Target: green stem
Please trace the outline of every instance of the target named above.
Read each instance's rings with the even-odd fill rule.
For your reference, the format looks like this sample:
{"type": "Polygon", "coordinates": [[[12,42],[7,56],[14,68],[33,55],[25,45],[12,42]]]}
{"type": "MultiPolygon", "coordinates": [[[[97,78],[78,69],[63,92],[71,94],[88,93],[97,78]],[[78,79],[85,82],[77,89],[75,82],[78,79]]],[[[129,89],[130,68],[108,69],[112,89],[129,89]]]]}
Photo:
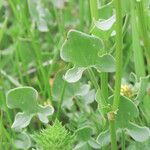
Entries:
{"type": "Polygon", "coordinates": [[[123,128],[122,131],[122,139],[121,144],[122,150],[125,150],[125,132],[123,128]]]}
{"type": "MultiPolygon", "coordinates": [[[[68,82],[64,81],[63,84],[62,90],[61,91],[58,105],[57,109],[56,118],[54,119],[59,119],[61,111],[61,108],[64,98],[65,91],[67,83],[68,82]]],[[[67,69],[67,71],[70,67],[70,64],[68,64],[67,69]]]]}
{"type": "Polygon", "coordinates": [[[109,125],[111,137],[111,150],[117,150],[117,146],[116,137],[116,131],[115,124],[115,120],[109,120],[109,125]]]}
{"type": "Polygon", "coordinates": [[[98,4],[97,0],[90,0],[90,5],[91,15],[92,21],[95,20],[99,19],[98,18],[98,6],[97,8],[98,4]]]}
{"type": "MultiPolygon", "coordinates": [[[[93,80],[93,82],[95,86],[96,89],[98,90],[98,89],[100,90],[101,98],[101,102],[98,104],[101,106],[105,106],[107,105],[108,93],[108,73],[101,73],[101,90],[96,80],[93,80]]],[[[98,18],[98,1],[96,0],[90,0],[90,4],[91,14],[92,21],[97,20],[98,18]]],[[[106,123],[104,115],[102,113],[103,126],[105,126],[105,122],[106,123]]],[[[92,75],[92,76],[94,79],[96,78],[92,75]]],[[[94,73],[92,72],[91,72],[92,74],[94,73]]]]}
{"type": "Polygon", "coordinates": [[[113,150],[117,150],[116,131],[115,122],[115,111],[117,111],[119,105],[120,99],[120,92],[121,84],[122,68],[122,47],[123,43],[122,26],[122,14],[121,1],[119,0],[114,0],[116,12],[116,71],[115,84],[114,99],[112,107],[112,111],[108,113],[108,117],[110,125],[111,141],[111,149],[113,150]]]}
{"type": "Polygon", "coordinates": [[[113,109],[115,112],[118,108],[120,100],[120,90],[121,84],[122,68],[122,47],[123,43],[122,30],[122,13],[121,2],[122,1],[118,0],[113,1],[115,2],[116,12],[116,75],[115,80],[116,78],[115,85],[114,98],[113,105],[113,109]]]}
{"type": "Polygon", "coordinates": [[[101,93],[103,98],[104,104],[107,104],[108,94],[108,73],[106,73],[102,72],[101,75],[101,93]]]}
{"type": "Polygon", "coordinates": [[[59,102],[56,116],[56,119],[59,119],[61,111],[61,107],[63,102],[65,92],[66,86],[66,81],[64,81],[63,87],[61,93],[59,102]]]}
{"type": "Polygon", "coordinates": [[[17,87],[22,86],[20,83],[11,76],[7,74],[4,70],[0,70],[0,74],[9,80],[10,82],[11,83],[15,86],[17,87]]]}
{"type": "MultiPolygon", "coordinates": [[[[138,15],[139,23],[141,30],[142,34],[142,38],[145,46],[145,51],[147,55],[146,58],[147,56],[147,60],[149,64],[150,62],[150,45],[148,33],[147,29],[146,18],[144,10],[143,1],[141,0],[142,1],[138,1],[137,4],[137,8],[138,12],[137,10],[138,15]]],[[[150,68],[147,69],[150,71],[150,68]]]]}
{"type": "Polygon", "coordinates": [[[80,30],[83,30],[84,28],[84,1],[82,0],[78,1],[80,2],[80,30]]]}
{"type": "Polygon", "coordinates": [[[92,69],[90,67],[88,70],[88,73],[90,77],[90,79],[94,86],[97,91],[99,89],[99,85],[98,85],[96,77],[92,69]]]}
{"type": "MultiPolygon", "coordinates": [[[[106,100],[107,102],[108,94],[108,74],[106,73],[101,73],[101,89],[102,103],[106,105],[107,104],[106,100]]],[[[96,0],[90,0],[90,4],[91,14],[92,20],[97,20],[98,18],[98,1],[96,0]]],[[[97,85],[97,81],[95,81],[95,85],[97,85]]],[[[98,87],[100,86],[96,86],[97,88],[96,89],[100,88],[98,87]]]]}
{"type": "Polygon", "coordinates": [[[135,15],[136,17],[136,15],[134,7],[135,6],[133,1],[130,1],[132,9],[131,13],[131,17],[132,33],[132,46],[134,54],[134,58],[135,70],[137,77],[138,75],[138,80],[141,76],[145,76],[146,75],[145,71],[144,60],[143,56],[143,52],[140,46],[140,43],[138,31],[136,21],[135,15]]]}

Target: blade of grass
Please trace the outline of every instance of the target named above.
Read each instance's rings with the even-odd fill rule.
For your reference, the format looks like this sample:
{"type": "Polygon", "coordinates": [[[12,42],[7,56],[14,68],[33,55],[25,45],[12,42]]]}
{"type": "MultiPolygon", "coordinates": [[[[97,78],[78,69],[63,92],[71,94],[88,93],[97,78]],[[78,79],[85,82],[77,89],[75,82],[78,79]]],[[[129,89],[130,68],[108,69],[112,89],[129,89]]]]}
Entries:
{"type": "Polygon", "coordinates": [[[130,1],[132,10],[131,11],[131,18],[132,34],[132,46],[134,54],[134,55],[135,71],[138,78],[139,79],[141,77],[146,75],[145,70],[144,61],[143,54],[140,44],[139,36],[137,26],[137,21],[135,15],[136,17],[135,6],[133,1],[130,1]]]}
{"type": "MultiPolygon", "coordinates": [[[[146,56],[148,62],[148,66],[150,63],[150,44],[149,39],[150,41],[149,37],[147,27],[148,26],[146,20],[146,15],[144,9],[144,1],[142,0],[136,2],[137,6],[136,4],[137,8],[137,12],[139,23],[140,28],[142,33],[142,37],[144,44],[145,48],[146,56]]],[[[150,67],[149,65],[148,68],[149,73],[150,71],[150,67]]]]}

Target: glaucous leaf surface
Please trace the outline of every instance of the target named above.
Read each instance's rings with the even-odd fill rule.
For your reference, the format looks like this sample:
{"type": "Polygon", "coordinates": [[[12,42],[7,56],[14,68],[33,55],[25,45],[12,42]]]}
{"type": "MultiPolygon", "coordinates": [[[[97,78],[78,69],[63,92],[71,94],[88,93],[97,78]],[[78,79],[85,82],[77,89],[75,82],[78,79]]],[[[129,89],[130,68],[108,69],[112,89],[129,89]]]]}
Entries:
{"type": "Polygon", "coordinates": [[[113,57],[109,54],[100,55],[99,51],[103,49],[103,44],[101,40],[95,36],[92,36],[82,32],[75,30],[71,30],[68,32],[67,39],[62,46],[60,54],[62,59],[67,62],[74,64],[74,67],[68,71],[66,75],[65,74],[65,79],[68,79],[69,82],[74,82],[78,81],[81,77],[84,70],[91,67],[96,68],[98,71],[103,72],[114,72],[115,70],[115,61],[113,57]],[[74,75],[76,75],[76,73],[78,78],[74,78],[74,75]],[[72,80],[70,79],[73,78],[72,80]]]}
{"type": "Polygon", "coordinates": [[[60,100],[61,93],[63,89],[65,83],[65,86],[66,84],[63,98],[63,102],[62,107],[66,108],[71,109],[71,107],[73,104],[73,99],[79,96],[83,97],[83,96],[87,95],[90,89],[90,85],[78,82],[74,83],[71,83],[73,84],[67,82],[63,80],[63,76],[62,73],[59,73],[56,77],[54,81],[54,83],[52,89],[53,96],[53,100],[59,102],[60,100]]]}
{"type": "Polygon", "coordinates": [[[27,134],[23,132],[23,133],[18,134],[15,140],[14,139],[14,144],[17,149],[21,149],[26,150],[30,148],[31,146],[31,142],[30,138],[27,134]]]}
{"type": "MultiPolygon", "coordinates": [[[[116,112],[116,119],[117,127],[119,128],[123,128],[127,127],[130,120],[134,118],[138,117],[139,111],[138,113],[138,109],[137,107],[131,100],[124,96],[121,96],[120,98],[120,102],[118,110],[116,112]]],[[[109,97],[109,102],[112,103],[113,101],[113,96],[109,97]]]]}
{"type": "Polygon", "coordinates": [[[23,112],[22,113],[20,112],[16,114],[14,124],[13,122],[12,128],[14,128],[17,130],[19,130],[29,125],[29,124],[31,120],[34,115],[38,115],[39,118],[42,122],[47,123],[48,123],[48,116],[53,114],[54,110],[52,106],[48,106],[42,107],[44,106],[39,105],[37,101],[38,95],[37,91],[34,88],[30,87],[19,87],[17,88],[16,88],[9,90],[6,96],[6,102],[8,107],[12,109],[18,108],[19,109],[23,112]]]}
{"type": "Polygon", "coordinates": [[[102,132],[98,135],[97,140],[98,144],[102,147],[108,145],[110,142],[110,135],[109,130],[107,130],[102,132]]]}
{"type": "Polygon", "coordinates": [[[135,141],[139,142],[143,142],[149,139],[150,135],[150,131],[149,128],[136,125],[136,124],[130,122],[128,125],[128,126],[126,130],[127,130],[127,134],[131,136],[135,141]]]}
{"type": "Polygon", "coordinates": [[[93,132],[91,127],[90,126],[87,126],[79,128],[76,132],[77,138],[78,138],[83,141],[87,141],[91,138],[92,134],[92,132],[93,132]]]}

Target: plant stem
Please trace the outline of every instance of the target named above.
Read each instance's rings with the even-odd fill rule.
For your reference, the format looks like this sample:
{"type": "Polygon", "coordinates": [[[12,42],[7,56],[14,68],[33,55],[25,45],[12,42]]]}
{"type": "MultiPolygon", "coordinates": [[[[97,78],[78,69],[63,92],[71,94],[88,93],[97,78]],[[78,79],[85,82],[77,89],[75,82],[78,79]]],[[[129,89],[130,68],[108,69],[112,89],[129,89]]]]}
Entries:
{"type": "Polygon", "coordinates": [[[107,104],[108,94],[108,73],[106,73],[102,72],[101,75],[101,93],[103,98],[104,104],[107,104]]]}
{"type": "Polygon", "coordinates": [[[123,128],[122,131],[122,139],[121,144],[122,150],[125,150],[125,132],[123,128]]]}
{"type": "Polygon", "coordinates": [[[83,30],[84,28],[84,1],[82,0],[79,1],[80,5],[80,30],[83,30]]]}
{"type": "Polygon", "coordinates": [[[98,18],[98,4],[97,0],[90,0],[90,5],[91,15],[92,21],[95,20],[99,19],[98,18]]]}
{"type": "Polygon", "coordinates": [[[89,77],[90,75],[90,79],[93,84],[95,89],[98,90],[99,89],[99,85],[98,85],[96,77],[92,69],[90,67],[88,70],[89,77]]]}
{"type": "Polygon", "coordinates": [[[122,68],[122,47],[123,43],[122,26],[122,14],[121,1],[119,0],[114,0],[115,7],[116,11],[116,71],[115,84],[114,99],[112,107],[112,111],[108,113],[108,117],[110,126],[111,140],[111,149],[113,150],[117,150],[116,131],[115,122],[115,113],[117,110],[119,105],[120,99],[120,92],[121,84],[122,68]]]}
{"type": "Polygon", "coordinates": [[[143,56],[143,52],[140,46],[140,43],[138,31],[136,21],[135,15],[136,16],[135,9],[134,5],[135,6],[133,1],[130,1],[132,10],[131,13],[131,17],[132,33],[132,46],[134,54],[134,55],[135,71],[138,78],[138,80],[141,76],[145,76],[146,75],[145,71],[144,60],[143,56]]]}
{"type": "MultiPolygon", "coordinates": [[[[100,90],[101,98],[101,102],[98,104],[101,106],[105,106],[107,105],[108,93],[108,73],[106,73],[102,72],[100,78],[101,76],[101,87],[99,86],[96,80],[94,80],[93,81],[94,85],[95,85],[97,91],[99,89],[100,90]]],[[[98,18],[98,1],[96,0],[90,0],[90,4],[91,14],[92,21],[95,20],[99,19],[98,18]]],[[[103,120],[103,124],[105,127],[105,118],[103,114],[102,115],[103,120]]],[[[91,73],[90,73],[94,79],[95,79],[95,76],[94,78],[93,73],[91,69],[91,73]]]]}
{"type": "Polygon", "coordinates": [[[121,84],[122,68],[122,47],[123,43],[122,30],[122,13],[121,2],[122,1],[118,0],[113,1],[115,2],[116,12],[116,75],[115,80],[116,78],[115,85],[114,99],[113,104],[113,109],[115,112],[118,108],[120,100],[120,90],[121,84]]]}
{"type": "MultiPolygon", "coordinates": [[[[149,64],[150,62],[150,45],[148,33],[147,29],[146,18],[144,10],[143,1],[141,0],[142,1],[138,1],[137,4],[137,10],[139,23],[142,34],[142,38],[145,46],[145,51],[147,55],[147,60],[149,64]]],[[[150,68],[147,69],[150,71],[150,68]]]]}
{"type": "Polygon", "coordinates": [[[63,86],[60,97],[57,111],[56,118],[57,119],[59,119],[61,111],[61,107],[63,102],[65,92],[66,86],[66,81],[64,81],[63,86]]]}
{"type": "Polygon", "coordinates": [[[109,120],[109,125],[111,137],[111,150],[117,150],[117,146],[116,137],[116,131],[115,124],[115,120],[109,120]]]}

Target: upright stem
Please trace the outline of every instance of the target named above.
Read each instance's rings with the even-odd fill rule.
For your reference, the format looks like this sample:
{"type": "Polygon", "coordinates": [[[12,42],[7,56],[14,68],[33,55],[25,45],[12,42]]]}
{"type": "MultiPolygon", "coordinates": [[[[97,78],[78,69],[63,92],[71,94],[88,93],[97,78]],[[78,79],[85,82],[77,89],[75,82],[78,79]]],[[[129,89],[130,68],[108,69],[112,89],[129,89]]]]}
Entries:
{"type": "Polygon", "coordinates": [[[123,43],[122,26],[122,15],[121,0],[114,0],[116,12],[116,71],[115,84],[114,99],[112,107],[112,111],[108,113],[108,117],[110,125],[111,141],[111,149],[113,150],[117,150],[116,131],[115,122],[115,113],[117,110],[119,105],[120,99],[120,92],[121,84],[122,68],[122,47],[123,43]]]}
{"type": "MultiPolygon", "coordinates": [[[[106,73],[101,73],[101,88],[102,102],[103,104],[107,104],[108,94],[108,74],[106,73]]],[[[90,0],[90,2],[91,16],[92,20],[97,20],[98,18],[98,1],[96,0],[90,0]]],[[[99,87],[98,85],[97,87],[99,87]]]]}
{"type": "Polygon", "coordinates": [[[122,150],[125,150],[125,132],[123,128],[122,131],[122,139],[121,144],[122,150]]]}
{"type": "Polygon", "coordinates": [[[80,5],[80,30],[83,30],[84,26],[84,1],[82,0],[79,1],[80,5]]]}
{"type": "Polygon", "coordinates": [[[108,73],[102,72],[101,75],[101,91],[103,99],[103,100],[105,103],[106,104],[107,104],[108,96],[108,73]]]}
{"type": "Polygon", "coordinates": [[[63,101],[66,87],[66,81],[64,81],[61,93],[58,106],[56,117],[56,119],[59,119],[61,112],[61,108],[63,101]]]}
{"type": "MultiPolygon", "coordinates": [[[[138,17],[139,23],[141,30],[142,34],[142,38],[145,46],[145,51],[147,55],[147,59],[149,64],[150,62],[150,44],[149,39],[150,41],[148,34],[146,20],[146,18],[144,10],[143,1],[141,0],[142,1],[138,1],[137,3],[138,17]]],[[[150,68],[147,69],[150,71],[150,68]]]]}
{"type": "Polygon", "coordinates": [[[131,11],[131,18],[132,34],[132,47],[134,55],[134,59],[135,69],[136,74],[138,78],[139,80],[140,78],[141,77],[146,75],[145,71],[144,58],[143,52],[140,45],[139,35],[137,25],[137,21],[135,16],[136,16],[134,1],[131,0],[130,2],[132,10],[131,11]]]}
{"type": "Polygon", "coordinates": [[[123,43],[122,30],[122,15],[121,0],[115,0],[114,3],[115,1],[116,15],[116,67],[115,88],[114,94],[113,109],[115,111],[117,110],[119,105],[120,99],[120,90],[121,84],[122,68],[122,47],[123,43]]]}
{"type": "Polygon", "coordinates": [[[117,150],[117,146],[116,133],[115,124],[115,120],[113,119],[114,120],[109,120],[109,125],[111,137],[111,150],[117,150]]]}
{"type": "Polygon", "coordinates": [[[91,15],[92,21],[95,20],[99,19],[98,18],[98,4],[97,0],[90,0],[90,5],[91,15]]]}

